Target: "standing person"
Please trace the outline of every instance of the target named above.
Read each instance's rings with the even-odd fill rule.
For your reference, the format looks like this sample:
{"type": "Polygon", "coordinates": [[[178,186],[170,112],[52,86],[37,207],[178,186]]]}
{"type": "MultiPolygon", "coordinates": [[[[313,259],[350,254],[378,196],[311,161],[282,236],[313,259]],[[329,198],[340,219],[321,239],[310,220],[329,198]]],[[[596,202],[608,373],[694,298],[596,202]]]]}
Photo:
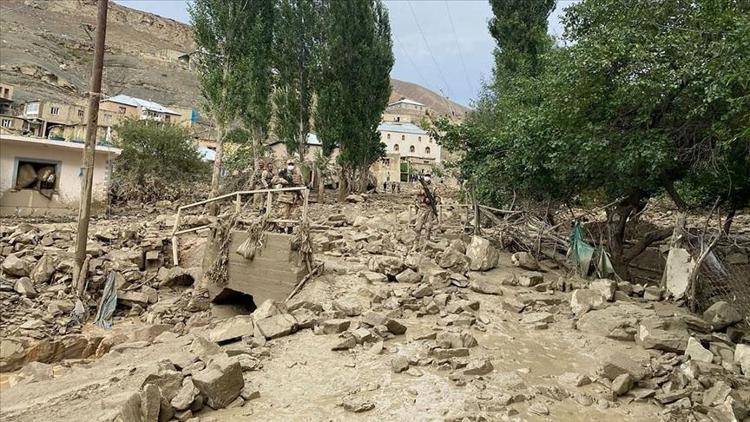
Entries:
{"type": "Polygon", "coordinates": [[[423,178],[425,185],[423,186],[420,184],[416,199],[416,205],[418,210],[416,219],[415,230],[417,233],[417,237],[412,248],[412,251],[423,249],[430,238],[433,227],[437,218],[435,210],[437,206],[440,202],[440,198],[432,184],[431,178],[431,174],[427,173],[423,178]]]}
{"type": "MultiPolygon", "coordinates": [[[[260,189],[271,189],[273,185],[272,181],[274,177],[274,170],[273,163],[270,159],[264,166],[260,175],[260,189]]],[[[273,196],[270,192],[266,195],[260,195],[262,201],[267,201],[269,196],[273,196]]],[[[261,213],[265,213],[266,211],[265,207],[267,202],[264,202],[260,209],[261,213]]]]}
{"type": "MultiPolygon", "coordinates": [[[[260,158],[255,163],[256,165],[252,175],[251,186],[252,190],[257,190],[264,189],[262,181],[262,175],[265,171],[265,166],[264,162],[260,158]]],[[[253,194],[253,207],[256,209],[263,209],[263,202],[265,195],[258,193],[253,194]]]]}
{"type": "MultiPolygon", "coordinates": [[[[274,183],[277,188],[284,188],[300,186],[302,185],[301,175],[296,171],[296,167],[293,161],[289,160],[286,167],[278,173],[278,174],[274,179],[274,183]]],[[[296,192],[283,192],[279,194],[278,201],[283,204],[283,219],[287,220],[291,220],[292,216],[299,204],[298,200],[300,195],[296,192]]],[[[285,227],[285,231],[291,235],[292,227],[291,223],[285,223],[281,227],[285,227]]]]}

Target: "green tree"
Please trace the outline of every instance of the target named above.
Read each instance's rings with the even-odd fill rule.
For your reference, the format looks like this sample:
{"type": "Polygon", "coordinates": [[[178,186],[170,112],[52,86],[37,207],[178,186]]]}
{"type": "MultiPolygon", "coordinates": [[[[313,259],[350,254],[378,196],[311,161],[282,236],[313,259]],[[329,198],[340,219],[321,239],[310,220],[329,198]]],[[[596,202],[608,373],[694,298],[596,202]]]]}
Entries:
{"type": "Polygon", "coordinates": [[[115,144],[123,150],[116,162],[116,172],[119,177],[126,177],[140,182],[146,177],[154,176],[169,182],[195,179],[207,174],[207,164],[202,161],[201,155],[194,146],[189,130],[178,125],[150,120],[128,120],[123,121],[114,127],[116,135],[115,144]]]}
{"type": "Polygon", "coordinates": [[[250,40],[248,56],[240,64],[241,68],[240,73],[244,78],[241,86],[243,97],[240,115],[243,125],[247,130],[251,145],[243,145],[240,149],[246,152],[252,152],[253,163],[258,158],[264,144],[267,139],[273,111],[271,96],[273,89],[273,75],[274,59],[273,52],[275,5],[273,1],[256,1],[250,19],[250,25],[247,29],[250,40]]]}
{"type": "Polygon", "coordinates": [[[627,265],[649,242],[670,233],[650,234],[628,249],[624,240],[626,224],[652,196],[665,190],[681,208],[687,205],[679,193],[688,189],[706,202],[721,198],[730,210],[747,203],[750,165],[748,135],[750,73],[747,53],[750,27],[746,5],[736,2],[674,0],[668,2],[604,0],[585,0],[568,8],[565,16],[566,34],[571,46],[551,49],[534,59],[519,62],[536,64],[536,71],[511,74],[496,70],[494,84],[484,88],[475,112],[462,127],[441,127],[446,147],[466,150],[462,170],[476,176],[480,197],[499,202],[512,191],[534,199],[568,202],[582,196],[599,199],[601,204],[617,202],[608,209],[608,247],[619,275],[627,276],[627,265]]]}
{"type": "Polygon", "coordinates": [[[285,143],[290,154],[297,152],[303,160],[306,152],[306,137],[310,130],[313,105],[314,88],[318,66],[318,53],[320,42],[320,2],[315,0],[277,0],[276,5],[276,21],[274,29],[274,67],[277,73],[275,81],[276,88],[273,100],[275,111],[275,132],[285,143]]]}
{"type": "Polygon", "coordinates": [[[325,4],[325,46],[323,50],[321,79],[318,90],[318,101],[315,118],[317,133],[321,137],[325,152],[329,153],[336,147],[340,148],[339,160],[341,168],[339,199],[343,198],[348,191],[358,188],[353,181],[358,179],[359,190],[365,188],[370,164],[384,154],[384,146],[380,141],[377,129],[383,111],[387,105],[391,89],[389,74],[394,62],[390,29],[387,11],[380,0],[327,0],[325,4]]]}
{"type": "MultiPolygon", "coordinates": [[[[254,30],[258,11],[263,9],[264,0],[195,0],[188,6],[197,48],[197,59],[200,84],[206,110],[213,120],[218,132],[217,146],[211,181],[211,197],[218,196],[222,166],[224,138],[230,126],[245,112],[252,114],[249,110],[246,85],[248,77],[248,71],[252,66],[247,64],[252,61],[253,45],[259,42],[252,37],[259,34],[254,30]]],[[[212,205],[211,211],[214,215],[219,209],[212,205]]]]}

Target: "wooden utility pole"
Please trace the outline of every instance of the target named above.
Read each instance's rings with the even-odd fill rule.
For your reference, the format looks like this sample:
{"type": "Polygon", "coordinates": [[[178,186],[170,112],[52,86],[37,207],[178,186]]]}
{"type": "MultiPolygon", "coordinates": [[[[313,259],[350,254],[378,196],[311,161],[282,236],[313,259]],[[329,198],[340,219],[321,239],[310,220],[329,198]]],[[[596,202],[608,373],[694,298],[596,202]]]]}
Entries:
{"type": "Polygon", "coordinates": [[[103,67],[108,6],[108,0],[98,0],[98,7],[95,40],[95,50],[90,85],[86,135],[83,156],[84,172],[79,203],[78,227],[76,241],[75,261],[76,265],[74,277],[76,284],[76,290],[79,298],[83,296],[85,285],[86,274],[88,270],[84,264],[86,260],[86,252],[91,205],[94,168],[99,105],[101,94],[103,67]]]}

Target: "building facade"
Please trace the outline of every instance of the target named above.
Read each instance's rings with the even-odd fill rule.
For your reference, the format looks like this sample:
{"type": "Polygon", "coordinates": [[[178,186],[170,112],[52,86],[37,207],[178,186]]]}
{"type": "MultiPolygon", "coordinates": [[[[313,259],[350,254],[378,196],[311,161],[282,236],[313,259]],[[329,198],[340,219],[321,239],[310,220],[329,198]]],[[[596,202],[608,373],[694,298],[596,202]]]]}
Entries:
{"type": "MultiPolygon", "coordinates": [[[[82,157],[84,145],[80,143],[6,134],[0,134],[0,215],[37,216],[67,214],[74,213],[79,204],[83,171],[82,157]]],[[[93,184],[93,202],[102,203],[106,201],[112,161],[122,150],[107,146],[98,146],[96,150],[93,184]]]]}
{"type": "Polygon", "coordinates": [[[405,182],[410,181],[412,176],[431,172],[433,168],[441,163],[441,147],[430,135],[427,131],[412,123],[403,123],[383,122],[378,127],[382,143],[386,146],[386,156],[373,166],[372,170],[380,185],[385,181],[400,181],[405,182]]]}

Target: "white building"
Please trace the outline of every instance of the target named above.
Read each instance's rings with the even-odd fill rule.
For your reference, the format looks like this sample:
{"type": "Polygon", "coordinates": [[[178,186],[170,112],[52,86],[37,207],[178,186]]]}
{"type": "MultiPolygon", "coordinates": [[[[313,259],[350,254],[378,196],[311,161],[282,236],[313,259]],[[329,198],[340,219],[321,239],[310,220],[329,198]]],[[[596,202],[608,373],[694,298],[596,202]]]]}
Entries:
{"type": "MultiPolygon", "coordinates": [[[[41,216],[72,213],[78,208],[83,175],[82,155],[84,144],[77,142],[54,140],[7,134],[0,134],[0,215],[41,216]]],[[[121,153],[121,149],[97,144],[93,181],[93,202],[102,203],[106,202],[112,160],[121,153]]]]}

